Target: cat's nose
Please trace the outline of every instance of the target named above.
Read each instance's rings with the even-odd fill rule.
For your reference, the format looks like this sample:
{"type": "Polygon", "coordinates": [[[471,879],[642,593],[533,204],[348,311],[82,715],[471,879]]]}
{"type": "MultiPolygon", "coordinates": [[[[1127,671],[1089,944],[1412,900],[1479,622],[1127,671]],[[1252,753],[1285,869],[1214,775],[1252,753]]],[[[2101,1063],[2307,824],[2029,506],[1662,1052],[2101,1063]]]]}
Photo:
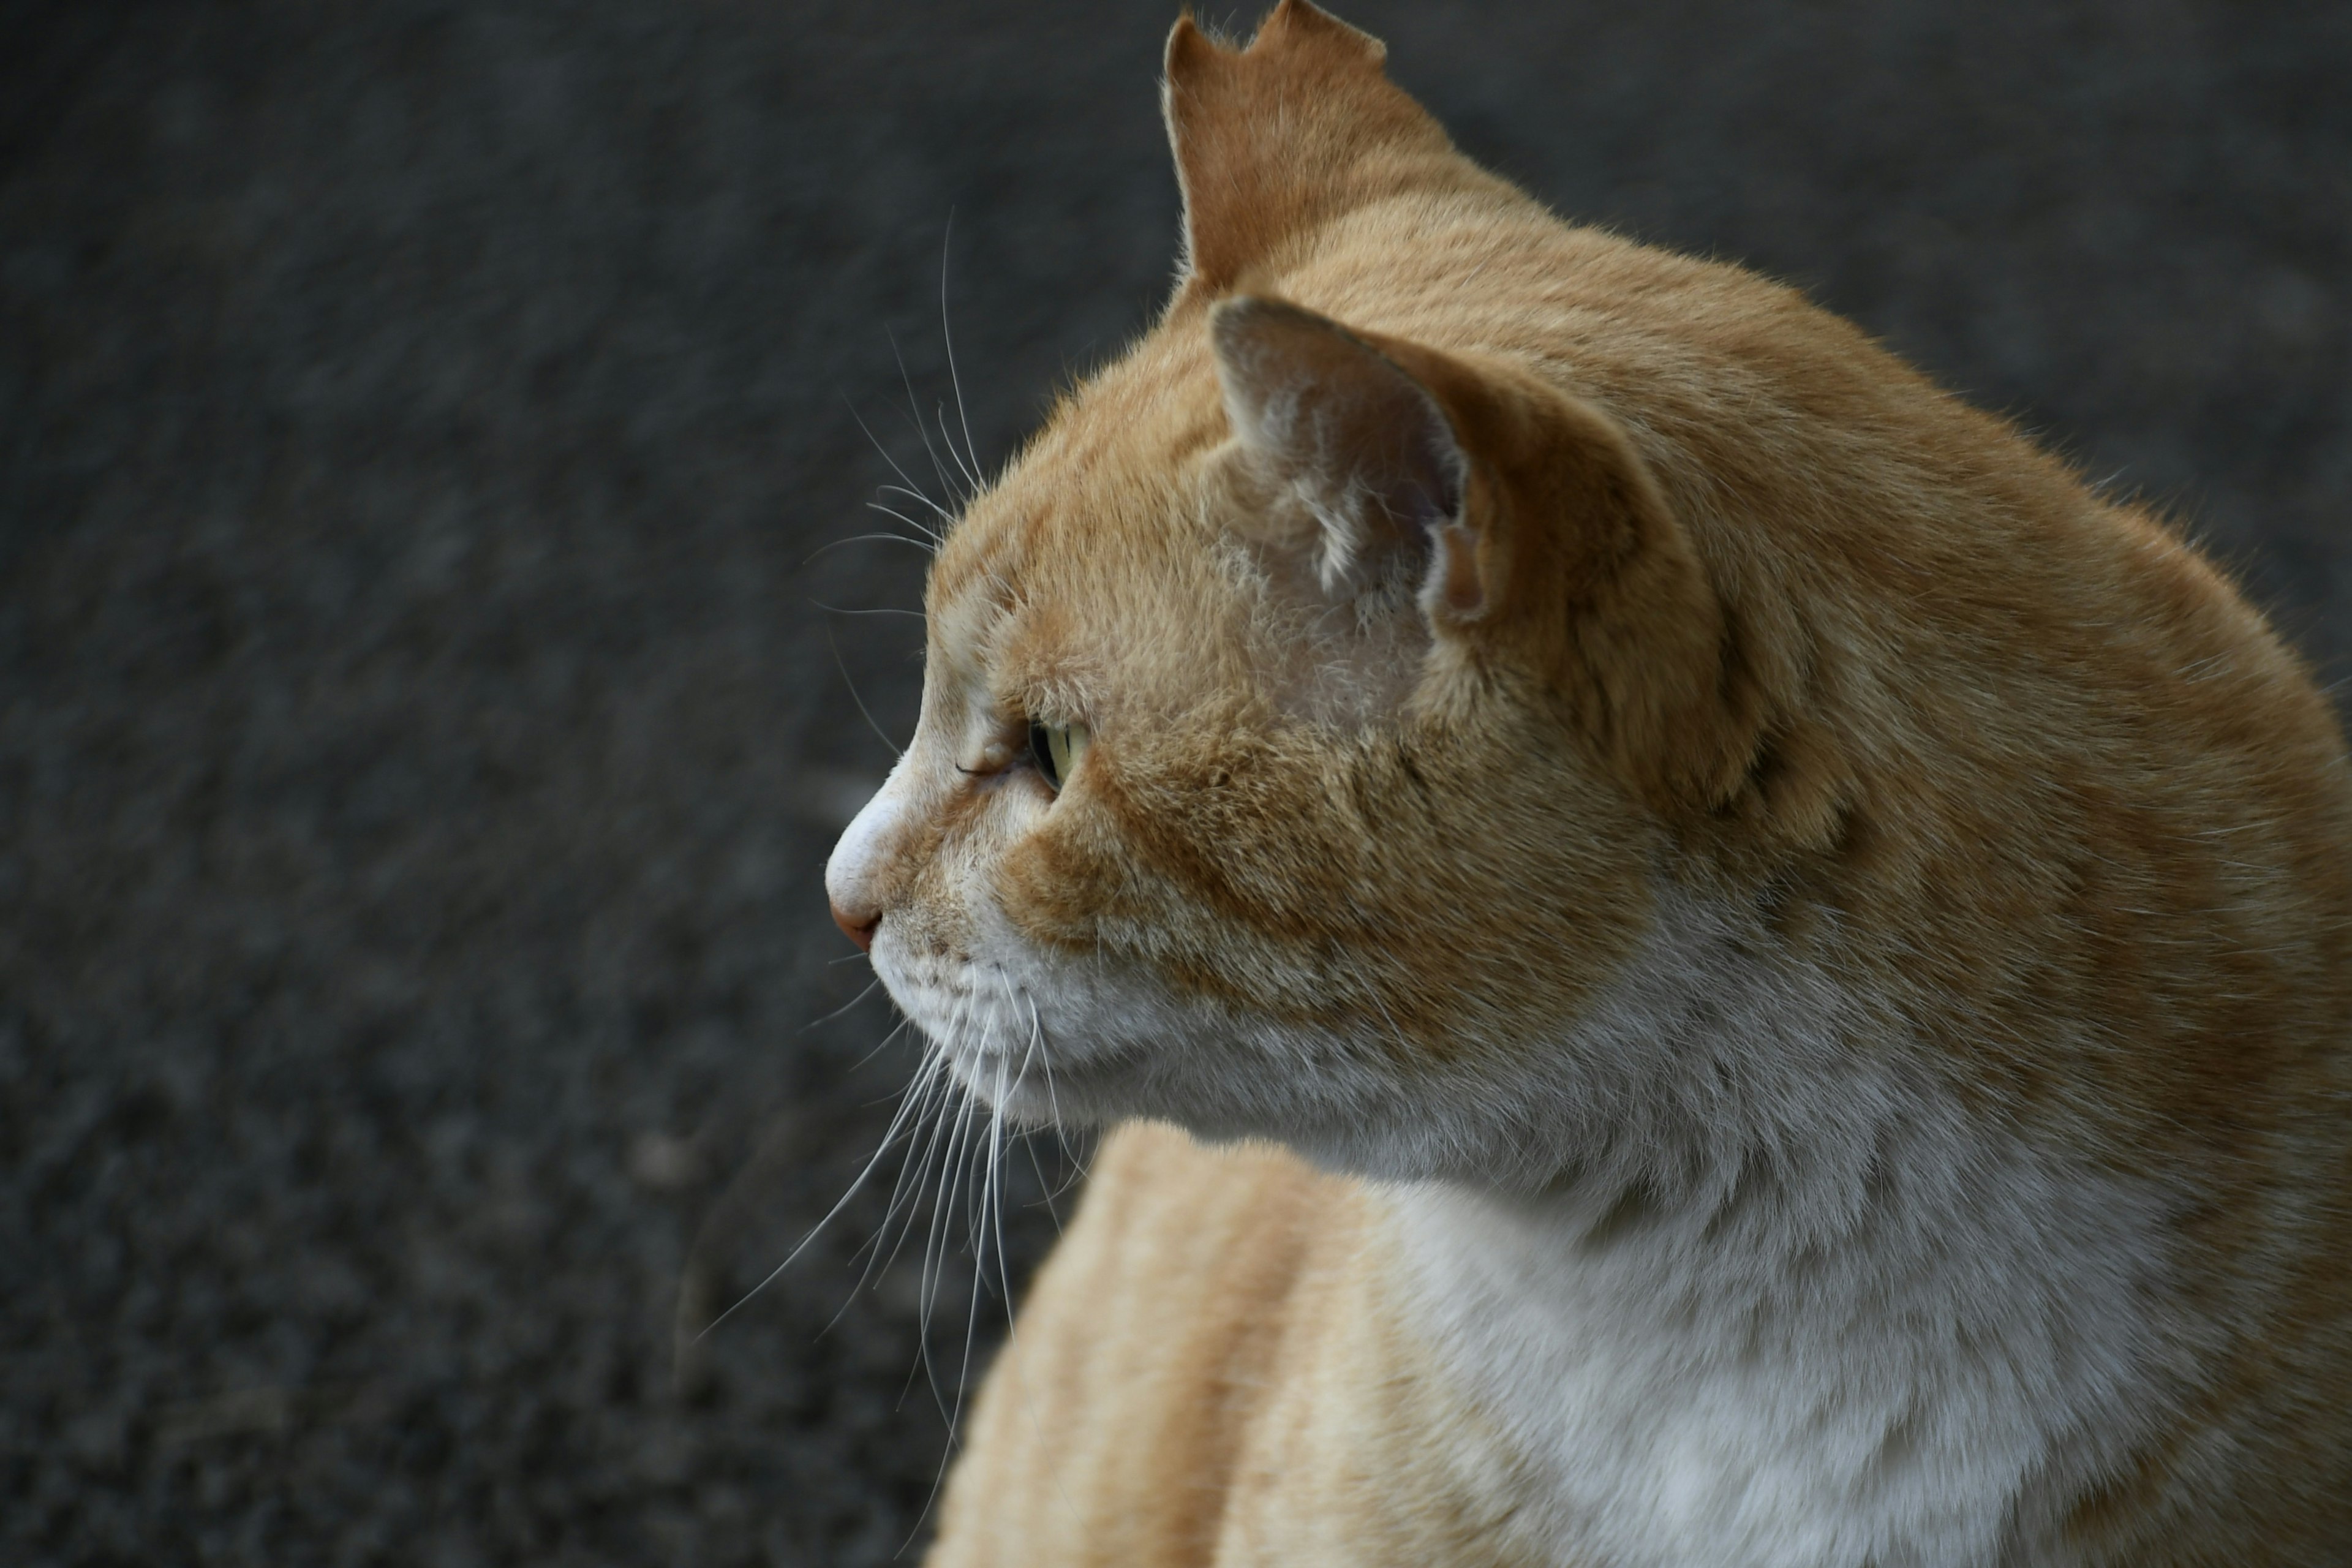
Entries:
{"type": "Polygon", "coordinates": [[[843,931],[863,950],[869,952],[881,916],[877,913],[868,915],[864,910],[854,911],[846,910],[840,904],[829,902],[831,916],[843,931]]]}

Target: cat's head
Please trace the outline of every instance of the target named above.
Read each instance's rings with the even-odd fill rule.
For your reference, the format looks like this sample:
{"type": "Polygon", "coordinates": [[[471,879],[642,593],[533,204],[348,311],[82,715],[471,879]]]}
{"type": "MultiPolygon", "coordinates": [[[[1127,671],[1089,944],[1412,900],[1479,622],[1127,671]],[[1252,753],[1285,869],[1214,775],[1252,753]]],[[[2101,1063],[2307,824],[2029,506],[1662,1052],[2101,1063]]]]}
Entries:
{"type": "Polygon", "coordinates": [[[1606,415],[1447,321],[1443,264],[1402,310],[1456,346],[1345,324],[1310,307],[1366,295],[1317,279],[1382,277],[1381,247],[1413,247],[1451,211],[1538,228],[1551,220],[1465,161],[1381,70],[1379,45],[1307,5],[1286,0],[1244,54],[1180,24],[1169,46],[1169,115],[1187,202],[1187,275],[1160,326],[1066,401],[1002,481],[972,501],[940,549],[928,585],[929,658],[919,728],[887,784],[844,836],[826,875],[837,919],[864,942],[893,997],[972,1089],[1026,1120],[1166,1117],[1209,1136],[1267,1135],[1361,1171],[1507,1174],[1570,1069],[1607,1098],[1600,1065],[1563,1066],[1551,1047],[1617,980],[1653,924],[1656,864],[1677,813],[1706,810],[1736,787],[1754,742],[1723,668],[1723,619],[1688,541],[1626,434],[1606,415]]]}

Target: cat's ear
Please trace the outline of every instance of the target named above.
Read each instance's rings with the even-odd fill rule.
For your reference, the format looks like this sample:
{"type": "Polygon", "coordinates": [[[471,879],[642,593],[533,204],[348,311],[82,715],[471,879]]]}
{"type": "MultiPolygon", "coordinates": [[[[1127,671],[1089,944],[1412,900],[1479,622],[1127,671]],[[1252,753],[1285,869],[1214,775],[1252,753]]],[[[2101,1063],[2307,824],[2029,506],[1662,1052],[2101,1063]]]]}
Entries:
{"type": "Polygon", "coordinates": [[[1221,46],[1185,16],[1173,26],[1166,50],[1163,107],[1184,202],[1185,284],[1203,295],[1223,292],[1276,254],[1285,241],[1381,193],[1434,179],[1484,179],[1453,148],[1442,127],[1383,75],[1384,45],[1302,0],[1282,0],[1244,50],[1221,46]]]}
{"type": "Polygon", "coordinates": [[[1239,456],[1266,498],[1266,515],[1251,522],[1266,544],[1297,552],[1334,603],[1391,581],[1411,585],[1439,646],[1476,663],[1513,667],[1547,687],[1641,793],[1658,803],[1715,808],[1736,791],[1759,742],[1758,717],[1728,658],[1723,607],[1658,483],[1622,427],[1599,408],[1507,362],[1445,353],[1400,339],[1358,331],[1278,300],[1238,297],[1211,310],[1212,348],[1239,456]]]}
{"type": "MultiPolygon", "coordinates": [[[[1271,481],[1287,503],[1256,521],[1265,539],[1303,558],[1325,595],[1342,602],[1401,576],[1421,583],[1432,555],[1450,535],[1457,542],[1465,474],[1465,456],[1442,409],[1423,386],[1370,342],[1329,320],[1274,299],[1243,298],[1222,301],[1212,310],[1210,336],[1229,422],[1258,478],[1271,481]]],[[[1454,573],[1450,601],[1464,614],[1476,614],[1477,583],[1454,573]]]]}

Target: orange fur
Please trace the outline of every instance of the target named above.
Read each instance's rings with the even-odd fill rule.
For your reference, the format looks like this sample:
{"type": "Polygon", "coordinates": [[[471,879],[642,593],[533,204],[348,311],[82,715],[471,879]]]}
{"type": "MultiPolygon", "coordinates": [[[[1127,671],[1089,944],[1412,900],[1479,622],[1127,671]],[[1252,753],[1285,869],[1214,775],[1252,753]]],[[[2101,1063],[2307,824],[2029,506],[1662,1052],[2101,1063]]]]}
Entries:
{"type": "MultiPolygon", "coordinates": [[[[1380,69],[1380,46],[1298,0],[1284,0],[1245,52],[1179,23],[1169,45],[1167,109],[1186,200],[1189,270],[1158,327],[1075,395],[947,539],[929,584],[932,658],[917,741],[828,873],[845,923],[876,926],[877,964],[970,1087],[1017,1115],[1176,1121],[1224,1151],[1147,1125],[1116,1133],[982,1401],[944,1510],[937,1563],[1667,1562],[1670,1542],[1628,1536],[1655,1500],[1580,1501],[1579,1458],[1545,1453],[1442,1305],[1427,1205],[1465,1203],[1464,1232],[1572,1237],[1528,1266],[1562,1271],[1675,1235],[1807,1238],[1772,1268],[1853,1267],[1871,1346],[1905,1345],[1862,1258],[1944,1268],[1903,1204],[1958,1170],[1935,1214],[1985,1279],[2063,1309],[2079,1269],[2132,1320],[2047,1334],[1962,1290],[1928,1291],[1918,1353],[1954,1379],[1950,1417],[2035,1432],[2010,1480],[1933,1447],[1937,1408],[1890,1419],[1872,1462],[1912,1489],[1856,1510],[1850,1561],[1907,1562],[1900,1540],[1979,1541],[1949,1562],[2290,1564],[2352,1556],[2352,795],[2339,729],[2297,660],[2216,573],[2155,519],[2102,498],[2009,426],[1944,395],[1848,325],[1762,279],[1569,226],[1465,159],[1380,69]],[[1965,1197],[1985,1173],[2116,1215],[2071,1232],[1965,1197]],[[1085,725],[1093,746],[1056,796],[1019,759],[1030,722],[1085,725]],[[1814,1058],[1706,1022],[1761,985],[1814,1058]],[[1661,1007],[1688,1040],[1654,1059],[1595,1029],[1661,1007]],[[1824,1126],[1877,1150],[1803,1188],[1824,1126]],[[1666,934],[1695,910],[1702,968],[1657,970],[1666,934]],[[2048,1429],[2023,1370],[2048,1339],[2048,1429]],[[2007,1486],[2011,1518],[1969,1524],[2007,1486]]],[[[1708,1493],[1674,1517],[1774,1562],[1766,1455],[1695,1468],[1708,1493]]]]}

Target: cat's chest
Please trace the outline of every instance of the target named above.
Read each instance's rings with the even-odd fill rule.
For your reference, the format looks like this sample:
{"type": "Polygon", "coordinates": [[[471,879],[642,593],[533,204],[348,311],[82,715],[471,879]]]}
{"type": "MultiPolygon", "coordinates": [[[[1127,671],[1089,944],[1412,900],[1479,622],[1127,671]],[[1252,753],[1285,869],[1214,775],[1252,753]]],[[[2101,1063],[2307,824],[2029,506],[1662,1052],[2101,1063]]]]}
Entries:
{"type": "Polygon", "coordinates": [[[2116,1200],[2091,1184],[2077,1192],[2037,1194],[2064,1237],[2054,1252],[2032,1237],[2015,1249],[1996,1241],[1977,1257],[1893,1256],[1904,1244],[1859,1237],[1853,1257],[1804,1261],[1776,1278],[1751,1259],[1723,1259],[1712,1272],[1699,1235],[1650,1238],[1685,1250],[1670,1259],[1642,1256],[1641,1237],[1590,1251],[1563,1246],[1541,1226],[1497,1219],[1479,1204],[1429,1192],[1401,1196],[1391,1213],[1409,1282],[1409,1321],[1434,1360],[1489,1417],[1529,1490],[1521,1523],[1539,1552],[1559,1561],[1620,1568],[1704,1563],[1726,1568],[1889,1568],[2064,1562],[2056,1528],[2074,1482],[2119,1452],[2155,1408],[2139,1373],[2149,1335],[2130,1282],[2144,1271],[2070,1220],[2116,1200]],[[2084,1439],[2097,1411],[2111,1423],[2103,1438],[2084,1439]]]}

